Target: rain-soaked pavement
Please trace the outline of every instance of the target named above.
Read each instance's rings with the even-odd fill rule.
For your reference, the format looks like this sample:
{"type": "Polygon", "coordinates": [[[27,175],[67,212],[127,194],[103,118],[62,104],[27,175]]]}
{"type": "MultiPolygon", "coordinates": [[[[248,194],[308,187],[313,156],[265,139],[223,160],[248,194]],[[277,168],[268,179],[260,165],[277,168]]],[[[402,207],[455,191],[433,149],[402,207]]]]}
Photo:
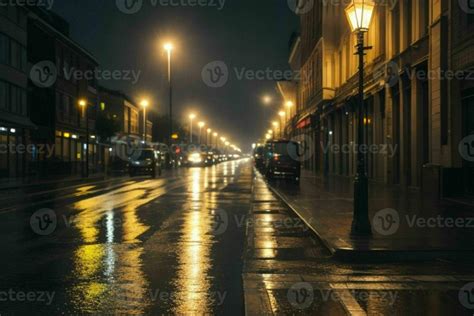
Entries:
{"type": "Polygon", "coordinates": [[[468,282],[474,281],[474,265],[470,262],[450,262],[438,260],[414,263],[348,263],[336,262],[308,228],[278,200],[273,196],[260,176],[254,173],[250,160],[240,160],[205,168],[180,169],[153,180],[145,178],[118,179],[65,188],[50,186],[26,190],[0,192],[0,222],[2,258],[0,262],[0,315],[41,314],[168,314],[195,315],[210,314],[227,315],[258,314],[359,315],[442,315],[446,314],[473,315],[468,306],[474,302],[461,294],[472,292],[468,282]]]}

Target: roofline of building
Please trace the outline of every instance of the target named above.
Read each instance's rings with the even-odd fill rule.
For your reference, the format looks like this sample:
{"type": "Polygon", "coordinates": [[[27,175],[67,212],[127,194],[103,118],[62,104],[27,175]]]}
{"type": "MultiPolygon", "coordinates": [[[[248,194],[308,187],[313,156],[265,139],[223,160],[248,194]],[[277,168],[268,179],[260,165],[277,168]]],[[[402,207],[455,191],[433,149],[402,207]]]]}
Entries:
{"type": "Polygon", "coordinates": [[[137,104],[133,98],[132,98],[122,91],[118,90],[110,89],[103,86],[99,85],[97,90],[98,90],[99,95],[102,91],[103,92],[116,96],[124,98],[125,100],[134,105],[137,106],[137,104]]]}
{"type": "Polygon", "coordinates": [[[98,60],[88,51],[79,44],[64,34],[54,27],[48,22],[43,19],[32,11],[30,10],[29,18],[35,20],[39,22],[55,35],[58,38],[64,41],[68,44],[72,46],[77,49],[89,58],[98,66],[99,64],[98,60]]]}
{"type": "Polygon", "coordinates": [[[301,42],[301,38],[299,35],[294,42],[291,49],[289,58],[289,62],[290,64],[293,60],[296,54],[297,50],[298,49],[301,42]]]}

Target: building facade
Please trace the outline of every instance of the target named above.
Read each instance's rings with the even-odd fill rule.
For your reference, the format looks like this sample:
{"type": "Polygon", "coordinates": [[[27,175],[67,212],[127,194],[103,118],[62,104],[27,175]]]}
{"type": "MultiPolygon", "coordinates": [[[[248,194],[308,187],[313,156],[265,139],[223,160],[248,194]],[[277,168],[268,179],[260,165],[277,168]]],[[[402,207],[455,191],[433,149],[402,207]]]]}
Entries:
{"type": "Polygon", "coordinates": [[[30,142],[30,136],[36,127],[29,118],[29,111],[27,105],[28,70],[27,59],[27,19],[28,11],[20,6],[0,6],[0,178],[12,178],[25,176],[29,173],[28,166],[28,146],[30,142]]]}
{"type": "Polygon", "coordinates": [[[29,104],[32,121],[39,127],[31,141],[39,148],[53,148],[54,152],[46,151],[40,151],[34,156],[32,165],[38,175],[46,174],[51,175],[78,175],[103,171],[104,165],[105,148],[98,145],[95,125],[98,102],[97,82],[94,78],[85,76],[86,72],[93,71],[98,65],[96,59],[88,52],[69,37],[69,25],[65,20],[51,12],[38,8],[32,8],[28,18],[28,60],[30,68],[40,68],[33,71],[45,71],[44,67],[48,67],[48,75],[52,74],[53,79],[45,85],[40,84],[35,76],[30,76],[29,87],[29,104]]]}
{"type": "MultiPolygon", "coordinates": [[[[367,46],[372,46],[365,58],[364,90],[365,94],[364,113],[365,142],[368,146],[367,163],[368,176],[374,181],[422,190],[441,196],[451,195],[461,192],[472,193],[472,163],[461,157],[458,148],[463,137],[473,134],[472,87],[473,80],[468,80],[468,75],[472,69],[474,60],[472,31],[473,15],[462,9],[458,0],[395,0],[391,1],[378,1],[369,30],[365,36],[367,46]],[[453,71],[466,76],[452,76],[453,71]],[[457,181],[458,177],[465,178],[462,184],[457,181]]],[[[317,174],[348,176],[354,176],[356,168],[356,153],[358,60],[355,54],[356,35],[352,33],[346,17],[344,1],[329,5],[322,1],[316,1],[312,11],[301,15],[301,77],[298,84],[297,113],[289,122],[294,130],[294,134],[312,144],[310,149],[314,153],[304,166],[317,174]]]]}

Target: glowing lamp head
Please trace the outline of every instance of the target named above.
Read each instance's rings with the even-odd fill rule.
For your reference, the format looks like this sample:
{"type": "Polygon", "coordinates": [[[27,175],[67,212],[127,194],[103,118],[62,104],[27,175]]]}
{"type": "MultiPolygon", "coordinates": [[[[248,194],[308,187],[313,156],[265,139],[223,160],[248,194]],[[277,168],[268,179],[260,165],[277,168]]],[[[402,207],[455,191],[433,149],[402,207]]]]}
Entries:
{"type": "Polygon", "coordinates": [[[212,131],[213,130],[209,128],[208,130],[207,128],[207,132],[209,135],[212,131]]]}
{"type": "Polygon", "coordinates": [[[286,104],[287,107],[289,108],[293,107],[294,103],[291,101],[287,101],[286,104]]]}
{"type": "Polygon", "coordinates": [[[167,43],[164,45],[164,49],[169,52],[171,52],[173,49],[173,45],[171,43],[167,43]]]}
{"type": "Polygon", "coordinates": [[[140,103],[143,108],[147,108],[149,105],[149,101],[147,100],[142,100],[141,103],[140,103]]]}
{"type": "Polygon", "coordinates": [[[199,122],[198,125],[200,128],[204,127],[205,125],[205,123],[203,122],[199,122]]]}
{"type": "Polygon", "coordinates": [[[350,25],[353,32],[367,32],[369,29],[375,7],[375,4],[373,0],[352,0],[345,10],[350,25]]]}
{"type": "Polygon", "coordinates": [[[279,123],[278,125],[278,122],[274,122],[271,124],[275,127],[278,127],[279,123]]]}
{"type": "Polygon", "coordinates": [[[189,117],[190,120],[194,120],[196,117],[196,115],[194,114],[190,114],[189,117]]]}
{"type": "Polygon", "coordinates": [[[80,101],[79,99],[79,104],[81,107],[85,107],[87,105],[87,101],[83,99],[81,99],[80,101]]]}
{"type": "Polygon", "coordinates": [[[218,133],[214,133],[213,136],[216,137],[218,136],[218,133]]]}
{"type": "Polygon", "coordinates": [[[286,113],[284,111],[280,111],[279,114],[280,117],[284,117],[286,113]]]}
{"type": "Polygon", "coordinates": [[[272,100],[270,96],[264,96],[263,98],[263,102],[266,104],[270,104],[272,100]]]}

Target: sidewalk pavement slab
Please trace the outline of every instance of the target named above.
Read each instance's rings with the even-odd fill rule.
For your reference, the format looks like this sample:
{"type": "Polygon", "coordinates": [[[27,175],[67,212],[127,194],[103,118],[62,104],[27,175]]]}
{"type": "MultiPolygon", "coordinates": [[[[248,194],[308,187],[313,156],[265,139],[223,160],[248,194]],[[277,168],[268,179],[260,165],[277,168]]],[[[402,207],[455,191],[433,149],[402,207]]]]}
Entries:
{"type": "Polygon", "coordinates": [[[398,187],[370,183],[369,188],[369,216],[373,232],[371,236],[355,237],[351,235],[351,229],[353,212],[352,179],[337,177],[329,177],[325,180],[303,171],[300,187],[279,182],[270,183],[271,190],[293,210],[318,236],[336,258],[348,260],[422,260],[438,258],[446,258],[460,260],[472,257],[474,249],[474,214],[472,206],[443,200],[436,202],[425,198],[417,191],[403,191],[398,187]]]}

